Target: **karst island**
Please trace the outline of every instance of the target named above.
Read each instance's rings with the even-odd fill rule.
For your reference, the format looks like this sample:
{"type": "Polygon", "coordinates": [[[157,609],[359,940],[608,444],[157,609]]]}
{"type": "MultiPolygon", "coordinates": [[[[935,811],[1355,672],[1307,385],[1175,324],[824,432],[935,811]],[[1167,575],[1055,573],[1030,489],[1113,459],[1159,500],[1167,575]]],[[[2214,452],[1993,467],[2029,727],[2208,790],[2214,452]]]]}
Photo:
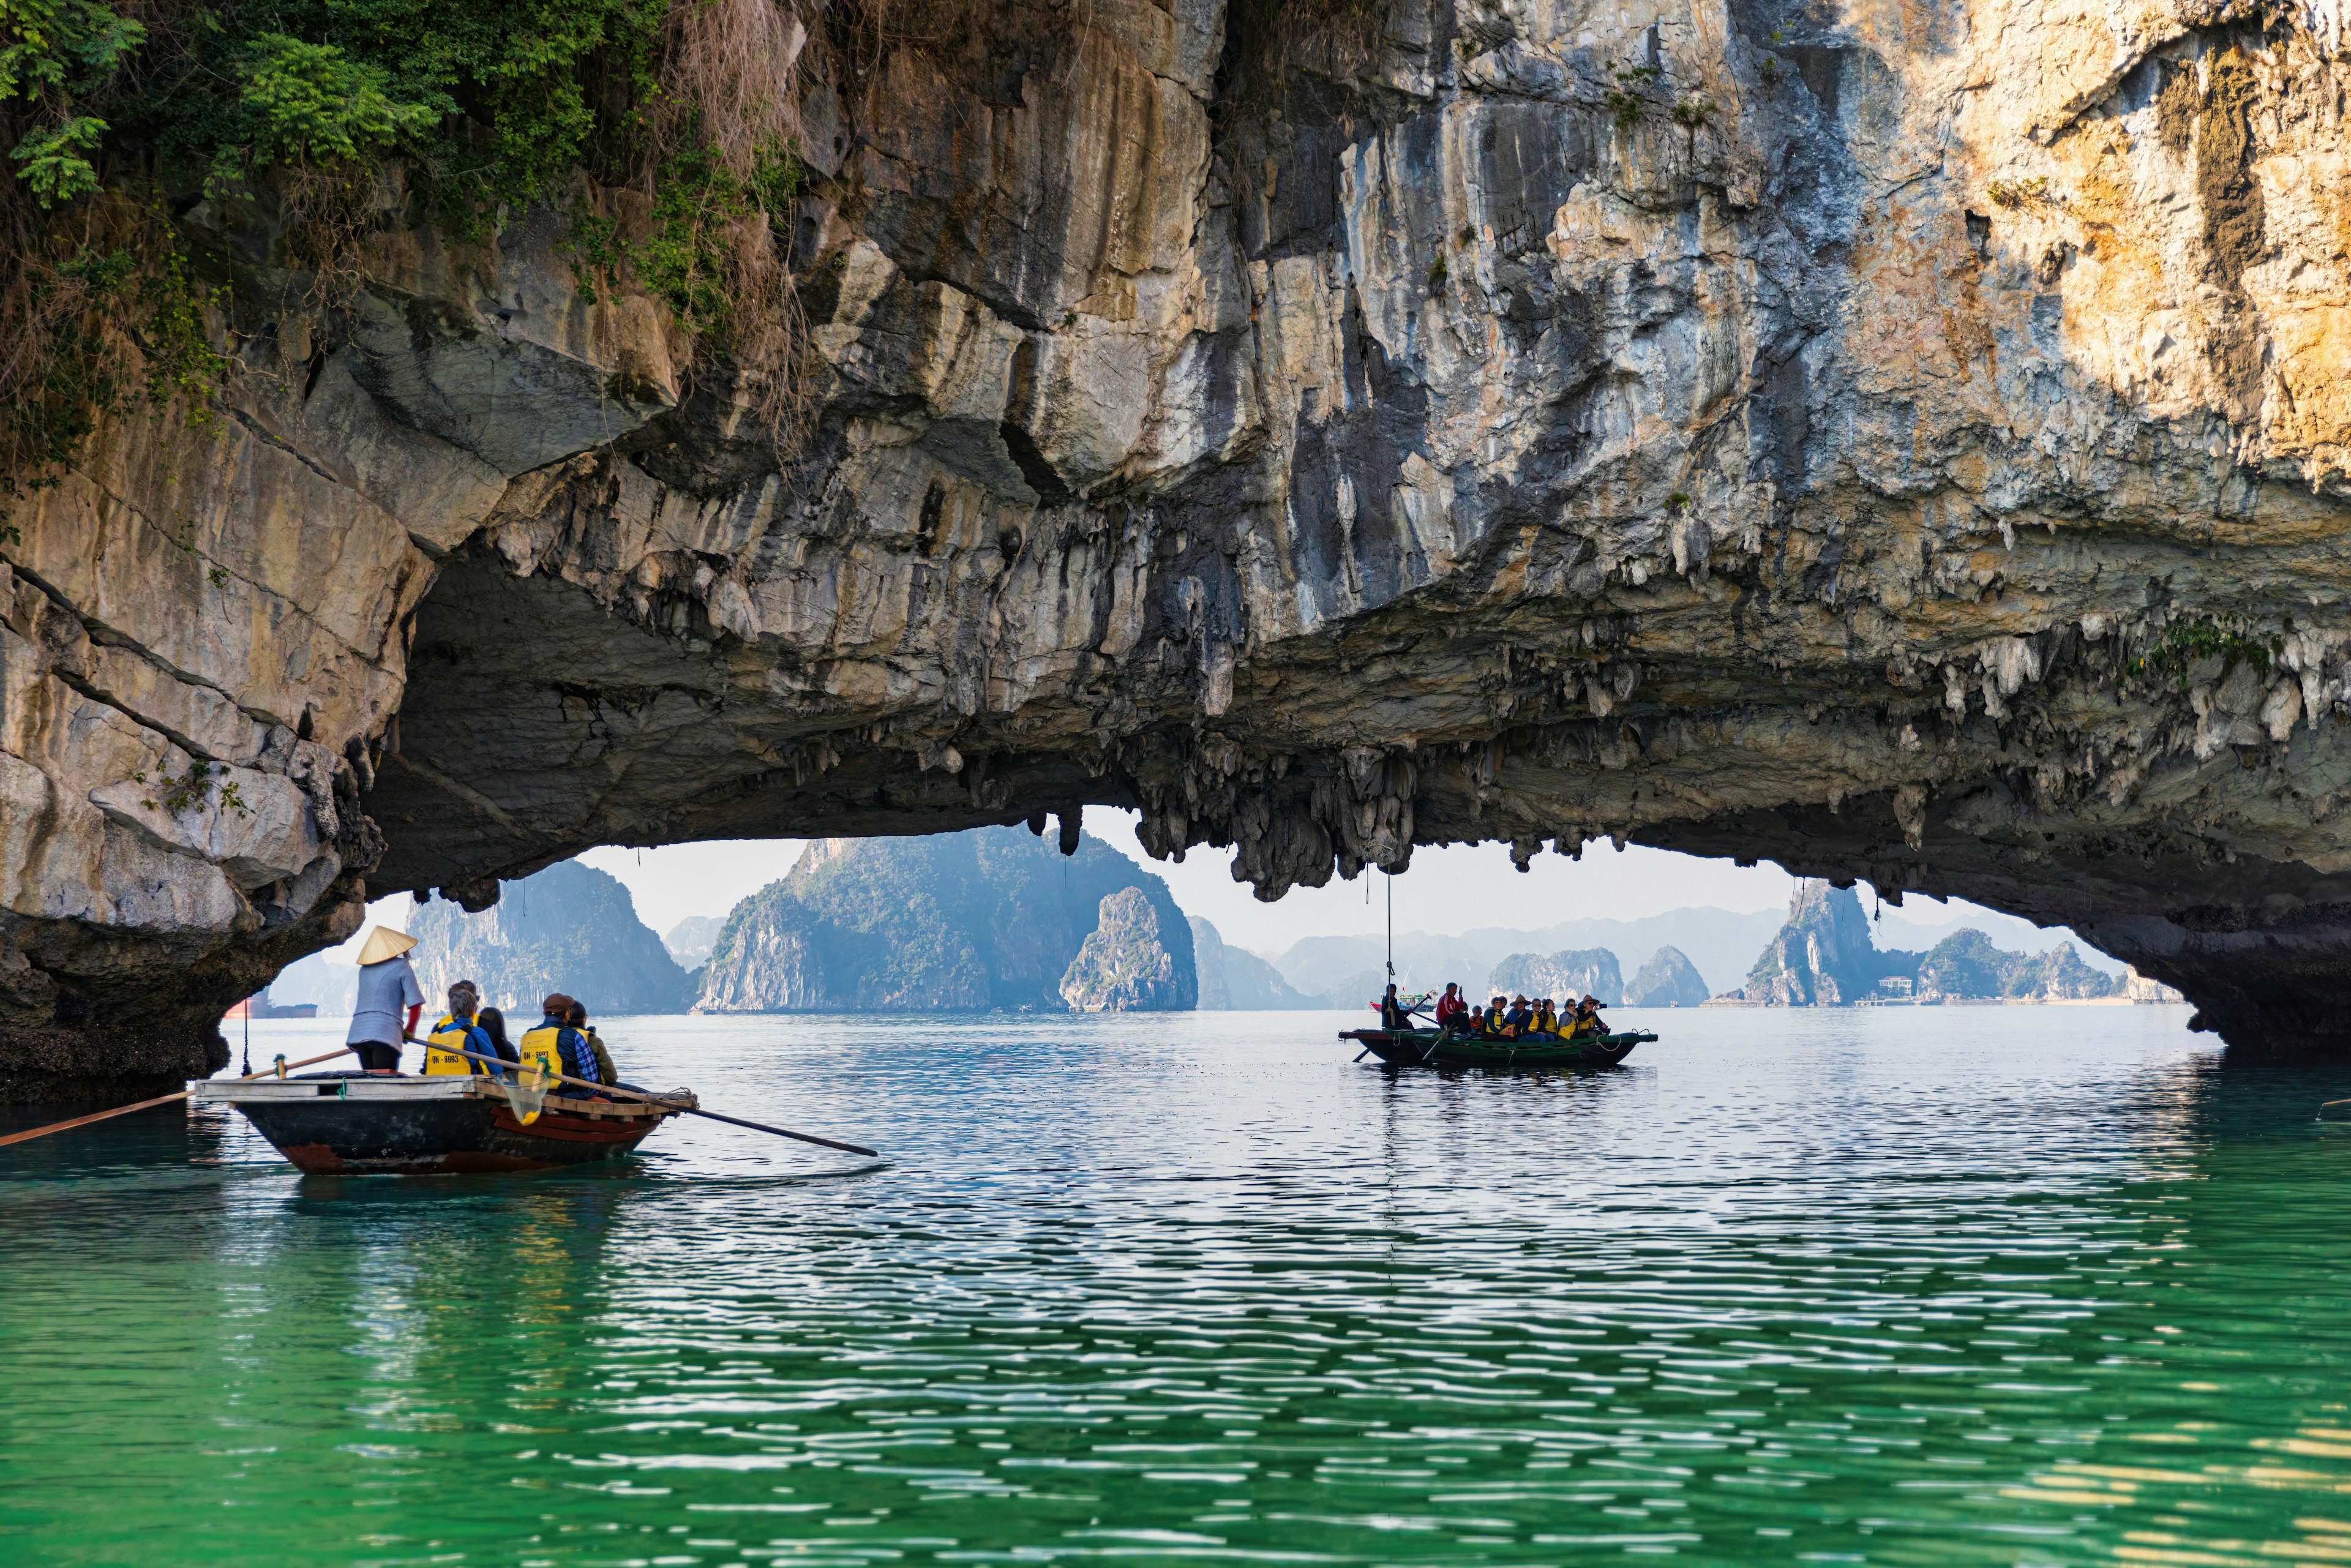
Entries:
{"type": "Polygon", "coordinates": [[[999,1562],[1089,1554],[1341,1563],[2331,1561],[2351,1551],[2335,1335],[2348,1255],[2311,1219],[2338,1199],[2351,1045],[2351,27],[2340,0],[0,0],[0,1221],[16,1241],[0,1357],[27,1388],[0,1527],[45,1563],[999,1562]]]}
{"type": "Polygon", "coordinates": [[[11,26],[5,812],[0,1079],[18,1099],[157,1085],[220,1067],[219,1013],[399,889],[480,908],[498,884],[599,843],[947,830],[1131,806],[1154,853],[1219,845],[1266,897],[1463,841],[1573,856],[1594,838],[1771,860],[1806,874],[1965,898],[2059,925],[2186,993],[2231,1048],[2281,1053],[2340,1044],[2346,631],[2339,572],[2351,358],[2335,43],[2327,28],[2161,12],[2126,27],[2042,5],[1818,16],[1734,7],[1601,17],[1567,7],[1187,5],[821,10],[716,4],[582,7],[526,57],[498,7],[423,7],[364,27],[327,7],[194,37],[93,5],[11,26]]]}

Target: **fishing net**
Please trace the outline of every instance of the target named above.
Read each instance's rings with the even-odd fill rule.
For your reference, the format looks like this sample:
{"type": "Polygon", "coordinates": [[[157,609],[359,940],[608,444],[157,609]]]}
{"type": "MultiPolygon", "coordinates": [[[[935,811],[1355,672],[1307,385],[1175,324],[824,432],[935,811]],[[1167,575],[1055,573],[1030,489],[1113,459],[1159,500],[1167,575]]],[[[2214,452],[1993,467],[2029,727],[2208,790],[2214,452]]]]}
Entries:
{"type": "Polygon", "coordinates": [[[535,1059],[516,1069],[509,1069],[503,1084],[510,1106],[517,1121],[526,1126],[533,1124],[540,1114],[545,1098],[554,1086],[551,1075],[545,1071],[542,1062],[535,1059]]]}

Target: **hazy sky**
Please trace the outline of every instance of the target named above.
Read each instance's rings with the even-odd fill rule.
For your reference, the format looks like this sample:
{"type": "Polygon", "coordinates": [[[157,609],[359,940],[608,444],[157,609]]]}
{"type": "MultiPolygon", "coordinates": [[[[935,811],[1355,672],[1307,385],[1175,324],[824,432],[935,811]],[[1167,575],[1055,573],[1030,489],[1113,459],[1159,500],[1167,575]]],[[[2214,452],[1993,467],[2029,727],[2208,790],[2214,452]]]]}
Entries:
{"type": "MultiPolygon", "coordinates": [[[[1710,905],[1740,912],[1782,908],[1792,883],[1788,874],[1769,862],[1749,868],[1635,845],[1616,852],[1604,840],[1587,846],[1580,862],[1548,853],[1538,855],[1527,874],[1514,871],[1504,844],[1418,849],[1410,870],[1395,880],[1395,929],[1453,933],[1483,926],[1536,928],[1583,917],[1633,919],[1686,906],[1710,905]]],[[[1387,880],[1377,873],[1316,889],[1296,889],[1273,904],[1259,902],[1250,888],[1231,879],[1228,852],[1193,849],[1181,864],[1153,861],[1139,848],[1132,812],[1091,806],[1084,816],[1087,831],[1165,880],[1180,908],[1213,922],[1228,943],[1275,954],[1307,936],[1376,934],[1384,925],[1387,880]]],[[[662,935],[691,915],[725,915],[735,903],[788,873],[806,840],[710,841],[643,850],[605,846],[578,858],[618,878],[630,889],[641,920],[662,935]]],[[[1947,907],[1921,898],[1904,912],[1930,923],[1962,915],[1973,907],[1955,899],[1947,907]]],[[[396,925],[408,912],[404,895],[371,905],[371,917],[396,925]]],[[[360,939],[356,936],[340,956],[349,961],[360,939]]]]}
{"type": "MultiPolygon", "coordinates": [[[[1770,864],[1749,868],[1635,846],[1618,854],[1603,842],[1587,848],[1580,862],[1546,853],[1523,875],[1512,869],[1504,844],[1416,850],[1411,870],[1395,881],[1397,927],[1404,930],[1455,931],[1487,925],[1541,926],[1584,916],[1633,918],[1688,905],[1710,904],[1742,911],[1782,907],[1792,879],[1770,864]]],[[[1087,831],[1167,881],[1179,907],[1213,922],[1227,940],[1249,948],[1280,951],[1304,936],[1356,934],[1382,929],[1386,879],[1376,873],[1318,889],[1296,889],[1276,904],[1265,904],[1230,876],[1230,852],[1205,848],[1191,850],[1182,864],[1151,861],[1136,841],[1134,813],[1091,806],[1084,818],[1087,831]]],[[[724,915],[737,900],[787,874],[805,841],[775,839],[684,845],[654,850],[598,849],[580,858],[628,884],[645,924],[664,934],[689,915],[724,915]]]]}

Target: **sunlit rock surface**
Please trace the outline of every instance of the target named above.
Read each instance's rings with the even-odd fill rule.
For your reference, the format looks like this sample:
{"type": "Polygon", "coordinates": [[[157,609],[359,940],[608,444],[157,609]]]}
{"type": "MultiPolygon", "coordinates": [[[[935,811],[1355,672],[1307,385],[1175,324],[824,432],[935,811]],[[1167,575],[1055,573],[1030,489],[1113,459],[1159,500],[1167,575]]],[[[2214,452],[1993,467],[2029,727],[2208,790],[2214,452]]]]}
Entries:
{"type": "Polygon", "coordinates": [[[1104,0],[1079,10],[978,5],[806,97],[809,185],[791,243],[807,327],[808,434],[782,462],[725,365],[699,361],[646,298],[575,287],[560,217],[536,213],[467,247],[412,232],[379,236],[364,291],[331,308],[260,232],[225,233],[201,204],[183,221],[235,273],[233,407],[209,430],[138,417],[108,424],[63,480],[13,508],[0,635],[0,1089],[19,1094],[164,1080],[221,1059],[210,1018],[283,963],[351,929],[362,893],[438,888],[466,901],[594,842],[938,831],[1105,802],[1141,807],[1152,849],[1225,844],[1264,894],[1406,861],[1415,844],[1499,838],[1526,855],[1607,835],[1969,898],[2077,931],[2190,997],[2231,1042],[2262,1051],[2344,1042],[2335,988],[2351,945],[2344,526],[2351,511],[2351,214],[2339,108],[2351,78],[2334,21],[2202,5],[1606,5],[1397,0],[1359,47],[1296,10],[1104,0]]]}
{"type": "Polygon", "coordinates": [[[1190,932],[1163,882],[1097,840],[1084,839],[1071,858],[1017,828],[924,838],[834,839],[811,842],[786,877],[737,904],[715,939],[694,1009],[700,1012],[1024,1011],[1193,1006],[1196,987],[1190,932]],[[1071,990],[1081,971],[1095,978],[1071,990]]]}
{"type": "Polygon", "coordinates": [[[1103,897],[1099,906],[1099,920],[1062,977],[1059,991],[1071,1010],[1082,1012],[1193,1010],[1197,994],[1192,939],[1187,927],[1180,937],[1164,929],[1156,911],[1140,888],[1130,887],[1103,897]]]}
{"type": "Polygon", "coordinates": [[[1850,1005],[1872,995],[1886,974],[1906,974],[1915,969],[1917,955],[1882,955],[1876,949],[1867,917],[1854,893],[1805,878],[1792,891],[1787,923],[1752,966],[1745,986],[1720,997],[1719,1001],[1778,1007],[1850,1005]]]}
{"type": "Polygon", "coordinates": [[[1524,996],[1534,1000],[1547,996],[1563,1002],[1592,994],[1603,1006],[1614,1006],[1624,998],[1625,989],[1616,955],[1607,948],[1561,951],[1547,956],[1530,953],[1509,955],[1491,969],[1487,987],[1495,994],[1508,998],[1524,996]]]}

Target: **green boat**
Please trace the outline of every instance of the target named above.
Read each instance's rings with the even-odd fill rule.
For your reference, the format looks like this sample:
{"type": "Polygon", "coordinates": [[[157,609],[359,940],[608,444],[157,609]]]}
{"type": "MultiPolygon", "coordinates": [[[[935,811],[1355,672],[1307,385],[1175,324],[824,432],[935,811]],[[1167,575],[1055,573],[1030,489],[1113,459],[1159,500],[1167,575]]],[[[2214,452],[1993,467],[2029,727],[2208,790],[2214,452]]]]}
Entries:
{"type": "Polygon", "coordinates": [[[1639,1044],[1657,1040],[1655,1033],[1634,1031],[1582,1036],[1573,1040],[1550,1040],[1546,1041],[1497,1040],[1436,1030],[1395,1030],[1367,1029],[1340,1032],[1339,1039],[1357,1043],[1389,1065],[1504,1071],[1614,1067],[1639,1044]]]}

